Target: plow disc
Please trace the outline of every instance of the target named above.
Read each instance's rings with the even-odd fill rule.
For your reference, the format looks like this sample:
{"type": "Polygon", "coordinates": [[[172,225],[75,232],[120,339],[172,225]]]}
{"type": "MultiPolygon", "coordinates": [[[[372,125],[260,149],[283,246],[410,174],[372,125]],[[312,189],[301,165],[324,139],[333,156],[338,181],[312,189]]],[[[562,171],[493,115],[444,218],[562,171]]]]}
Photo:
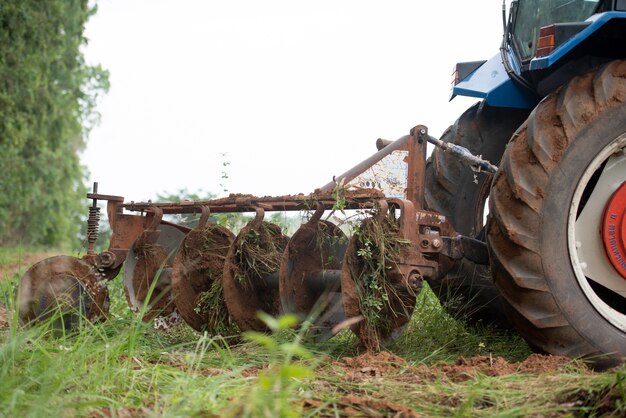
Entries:
{"type": "Polygon", "coordinates": [[[56,328],[73,329],[84,319],[93,321],[106,317],[109,305],[108,291],[105,283],[101,280],[96,269],[86,261],[71,256],[57,256],[40,261],[27,270],[21,281],[18,297],[19,321],[23,324],[44,320],[59,315],[54,321],[56,328]]]}
{"type": "Polygon", "coordinates": [[[226,334],[233,329],[223,296],[223,277],[224,263],[234,236],[229,230],[221,226],[201,221],[197,228],[189,232],[181,244],[174,261],[172,273],[172,294],[174,302],[182,318],[194,329],[198,331],[206,331],[212,334],[226,334]]]}
{"type": "Polygon", "coordinates": [[[171,292],[172,286],[171,277],[173,260],[176,252],[185,235],[181,230],[169,225],[158,225],[158,229],[144,230],[129,249],[126,261],[123,281],[125,293],[129,307],[135,312],[139,312],[146,303],[147,305],[143,320],[148,321],[158,316],[165,317],[176,316],[171,292]]]}
{"type": "Polygon", "coordinates": [[[282,255],[289,238],[283,235],[279,226],[263,221],[264,213],[263,209],[258,209],[254,220],[244,227],[237,236],[230,247],[225,263],[223,279],[224,283],[224,295],[229,314],[242,331],[268,331],[267,327],[256,315],[259,310],[275,316],[280,313],[280,297],[277,282],[277,275],[282,255]]]}
{"type": "Polygon", "coordinates": [[[339,227],[327,221],[320,220],[324,212],[323,207],[318,207],[311,219],[297,230],[288,243],[281,263],[279,279],[279,287],[283,311],[297,314],[303,319],[310,316],[313,321],[313,334],[318,339],[326,339],[332,336],[332,328],[345,319],[341,298],[340,271],[348,239],[339,227]]]}
{"type": "Polygon", "coordinates": [[[348,318],[363,318],[352,326],[352,330],[357,334],[363,346],[372,350],[380,350],[383,345],[399,336],[409,321],[413,312],[417,295],[421,289],[421,281],[407,283],[397,263],[402,247],[410,244],[399,235],[397,226],[382,211],[378,216],[366,219],[359,227],[348,243],[341,275],[341,285],[344,310],[348,318]]]}

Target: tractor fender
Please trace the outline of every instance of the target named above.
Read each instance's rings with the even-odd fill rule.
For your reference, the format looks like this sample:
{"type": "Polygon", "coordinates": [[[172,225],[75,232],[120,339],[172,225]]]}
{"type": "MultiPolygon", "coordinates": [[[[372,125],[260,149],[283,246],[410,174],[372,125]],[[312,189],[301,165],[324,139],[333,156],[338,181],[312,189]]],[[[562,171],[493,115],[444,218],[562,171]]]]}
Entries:
{"type": "Polygon", "coordinates": [[[476,69],[452,88],[451,99],[458,95],[480,98],[485,100],[491,107],[501,107],[531,109],[535,107],[537,103],[536,97],[522,87],[516,84],[509,76],[502,62],[501,54],[497,54],[476,69]]]}

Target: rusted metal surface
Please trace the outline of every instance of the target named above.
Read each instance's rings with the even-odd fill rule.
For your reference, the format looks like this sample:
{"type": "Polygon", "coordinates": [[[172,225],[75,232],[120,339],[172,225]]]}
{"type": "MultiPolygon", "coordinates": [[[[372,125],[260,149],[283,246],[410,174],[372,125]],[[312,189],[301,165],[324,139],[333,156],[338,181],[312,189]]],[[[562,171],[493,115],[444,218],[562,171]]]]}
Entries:
{"type": "Polygon", "coordinates": [[[424,179],[427,147],[426,138],[428,134],[426,126],[418,125],[411,130],[411,134],[408,143],[410,151],[408,158],[407,189],[404,198],[413,203],[415,210],[419,210],[424,209],[424,192],[425,188],[424,179]]]}
{"type": "Polygon", "coordinates": [[[299,228],[289,241],[283,256],[280,269],[280,285],[279,292],[281,296],[283,312],[298,313],[303,319],[313,314],[313,331],[319,339],[330,338],[332,328],[345,319],[341,298],[340,277],[341,266],[348,240],[344,233],[335,225],[327,221],[321,220],[324,210],[320,204],[310,220],[299,228]]]}
{"type": "Polygon", "coordinates": [[[424,277],[435,277],[437,270],[437,262],[426,259],[425,254],[430,254],[439,252],[440,245],[434,244],[438,238],[437,231],[432,228],[432,223],[428,222],[430,219],[425,212],[416,212],[415,208],[412,202],[408,200],[393,199],[388,202],[398,207],[401,213],[401,215],[398,221],[399,230],[398,234],[402,240],[407,240],[414,244],[403,247],[397,261],[398,268],[407,282],[417,280],[421,281],[424,277]],[[425,226],[430,229],[424,231],[425,226]],[[422,231],[427,233],[420,233],[420,226],[422,231]]]}
{"type": "Polygon", "coordinates": [[[374,217],[366,219],[359,228],[359,232],[350,238],[342,267],[341,286],[344,311],[347,318],[363,317],[365,319],[353,325],[352,330],[356,333],[365,348],[379,351],[387,342],[396,338],[408,323],[413,312],[417,295],[421,289],[421,280],[414,282],[407,282],[405,274],[397,263],[388,261],[387,257],[381,257],[380,251],[391,251],[402,239],[394,228],[388,229],[390,225],[387,212],[383,211],[386,204],[382,204],[383,209],[374,217]],[[384,247],[377,245],[382,242],[384,247]]]}
{"type": "Polygon", "coordinates": [[[365,221],[359,228],[359,232],[350,239],[342,267],[342,293],[345,315],[349,318],[364,317],[363,321],[356,322],[352,328],[358,335],[363,345],[372,349],[380,349],[385,342],[396,337],[408,322],[412,314],[416,299],[425,278],[435,278],[440,276],[439,268],[441,264],[439,255],[443,247],[442,233],[449,233],[451,229],[445,218],[435,213],[417,210],[413,202],[405,199],[389,199],[377,201],[378,215],[365,221]],[[378,268],[372,267],[372,263],[380,263],[382,259],[375,257],[377,237],[373,231],[383,231],[378,234],[389,235],[392,243],[396,242],[396,249],[385,240],[385,245],[389,247],[389,251],[395,251],[392,262],[378,268]],[[388,289],[376,315],[386,319],[373,320],[371,313],[366,312],[361,300],[370,289],[384,289],[388,289]],[[372,270],[382,272],[378,278],[372,277],[372,270]],[[374,254],[374,258],[368,261],[366,253],[374,254]],[[396,210],[401,214],[397,219],[392,215],[396,210]],[[378,223],[380,228],[369,228],[374,223],[378,223]],[[371,285],[370,280],[379,280],[376,285],[371,285]],[[390,221],[394,226],[385,228],[390,221]]]}
{"type": "Polygon", "coordinates": [[[220,323],[211,319],[219,317],[218,313],[210,311],[220,310],[226,312],[227,308],[224,301],[222,277],[226,255],[235,237],[229,230],[221,226],[207,223],[209,211],[206,209],[197,227],[188,233],[182,242],[173,263],[172,276],[172,296],[175,304],[182,318],[193,328],[197,331],[206,331],[212,334],[219,333],[218,327],[220,323]],[[208,298],[211,292],[222,300],[221,301],[208,298]]]}
{"type": "MultiPolygon", "coordinates": [[[[92,199],[92,205],[89,209],[89,213],[87,223],[87,236],[88,246],[87,255],[95,255],[94,247],[96,240],[97,242],[98,235],[100,215],[100,209],[97,205],[97,199],[92,199]]],[[[98,183],[94,181],[93,188],[93,194],[97,193],[98,183]]]]}
{"type": "Polygon", "coordinates": [[[157,213],[146,230],[142,232],[130,248],[125,266],[123,282],[128,304],[134,312],[140,312],[145,307],[145,312],[143,319],[147,321],[159,316],[164,317],[175,316],[175,305],[172,299],[171,290],[171,279],[172,265],[176,251],[186,235],[171,226],[161,224],[161,213],[157,213]]]}
{"type": "Polygon", "coordinates": [[[231,317],[242,331],[268,331],[267,326],[257,316],[257,312],[261,311],[275,316],[280,314],[281,308],[279,291],[268,287],[262,292],[256,283],[264,281],[266,276],[279,270],[281,258],[289,238],[283,235],[278,226],[264,221],[264,209],[257,208],[256,217],[243,228],[232,243],[226,258],[223,277],[224,296],[228,311],[231,317]]]}
{"type": "Polygon", "coordinates": [[[375,190],[382,191],[384,196],[405,198],[407,175],[409,171],[408,161],[411,150],[410,140],[412,136],[408,135],[390,143],[368,158],[342,174],[333,178],[333,180],[319,189],[324,192],[331,192],[338,189],[349,191],[356,190],[362,191],[367,190],[375,190]]]}
{"type": "Polygon", "coordinates": [[[383,191],[386,198],[409,199],[418,210],[423,208],[424,178],[426,155],[426,144],[428,136],[428,129],[421,124],[412,129],[410,135],[404,136],[394,142],[381,139],[377,140],[376,145],[379,151],[370,157],[339,176],[335,177],[332,181],[319,189],[328,192],[338,189],[357,190],[371,189],[383,191]]]}
{"type": "MultiPolygon", "coordinates": [[[[225,198],[206,200],[171,202],[136,202],[124,203],[120,207],[129,211],[142,212],[149,212],[158,207],[166,214],[200,213],[201,207],[206,206],[214,213],[239,212],[254,212],[258,207],[267,211],[293,211],[308,210],[318,204],[323,205],[325,209],[331,209],[336,203],[336,198],[331,191],[319,190],[311,194],[289,195],[274,197],[259,197],[251,195],[239,195],[235,194],[225,198]]],[[[341,196],[345,204],[345,209],[365,209],[370,208],[374,199],[385,197],[380,190],[355,190],[345,192],[341,196]]]]}
{"type": "MultiPolygon", "coordinates": [[[[68,271],[53,266],[52,273],[71,279],[53,279],[50,286],[68,287],[75,282],[92,293],[94,283],[106,290],[105,283],[125,267],[123,282],[128,304],[136,313],[145,307],[144,319],[181,316],[195,330],[222,334],[235,323],[239,330],[269,331],[257,315],[258,310],[274,315],[290,311],[312,322],[314,335],[318,340],[330,337],[335,329],[349,323],[359,335],[364,345],[373,349],[371,328],[383,339],[395,338],[409,321],[423,279],[439,277],[452,266],[452,260],[467,252],[476,258],[482,257],[481,248],[460,239],[442,215],[424,210],[424,174],[428,132],[425,126],[418,125],[407,135],[396,141],[377,140],[378,152],[311,194],[260,197],[237,194],[218,199],[171,202],[125,202],[123,197],[97,193],[97,184],[88,196],[92,201],[88,223],[88,251],[82,260],[74,259],[68,271]],[[391,296],[385,298],[381,312],[386,321],[372,325],[361,310],[363,261],[362,250],[365,229],[374,224],[383,225],[401,244],[384,270],[391,296]],[[349,241],[339,227],[322,218],[325,211],[337,209],[374,209],[374,215],[357,227],[358,231],[349,241]],[[312,218],[289,239],[281,233],[279,227],[264,221],[265,211],[313,211],[312,218]],[[253,212],[257,215],[236,237],[225,228],[208,222],[211,213],[253,212]],[[94,248],[99,226],[98,200],[107,201],[107,213],[112,232],[108,249],[96,254],[94,248]],[[185,214],[200,213],[199,225],[192,230],[163,220],[163,214],[185,214]],[[88,272],[87,279],[72,277],[88,272]]],[[[36,267],[22,284],[30,289],[33,274],[41,283],[46,281],[42,267],[36,267]]],[[[38,317],[37,311],[32,309],[25,314],[25,322],[38,317]]],[[[104,306],[101,292],[96,306],[104,306]]]]}
{"type": "Polygon", "coordinates": [[[93,265],[84,260],[68,256],[55,256],[41,261],[30,267],[22,278],[17,300],[20,323],[27,324],[33,321],[38,321],[59,315],[55,323],[67,329],[75,327],[83,317],[91,321],[105,318],[109,307],[108,292],[105,281],[93,265]]]}
{"type": "Polygon", "coordinates": [[[489,265],[488,249],[486,243],[469,237],[459,235],[455,237],[442,237],[443,247],[441,253],[455,260],[466,258],[479,265],[489,265]]]}

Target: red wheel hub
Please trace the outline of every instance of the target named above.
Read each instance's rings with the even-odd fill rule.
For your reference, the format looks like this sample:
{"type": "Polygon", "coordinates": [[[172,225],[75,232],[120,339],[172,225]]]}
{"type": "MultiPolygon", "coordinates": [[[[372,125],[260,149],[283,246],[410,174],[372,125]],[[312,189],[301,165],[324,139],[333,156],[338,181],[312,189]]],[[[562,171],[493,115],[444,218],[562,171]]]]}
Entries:
{"type": "Polygon", "coordinates": [[[609,260],[617,272],[626,280],[626,182],[624,182],[614,193],[609,200],[605,208],[602,223],[602,235],[605,251],[609,260]]]}

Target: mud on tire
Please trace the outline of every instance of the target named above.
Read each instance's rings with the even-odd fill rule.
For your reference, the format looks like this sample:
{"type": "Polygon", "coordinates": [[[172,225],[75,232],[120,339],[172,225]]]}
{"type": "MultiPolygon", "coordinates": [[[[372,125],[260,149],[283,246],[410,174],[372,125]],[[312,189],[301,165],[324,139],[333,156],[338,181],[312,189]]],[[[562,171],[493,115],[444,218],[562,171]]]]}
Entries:
{"type": "MultiPolygon", "coordinates": [[[[577,263],[574,257],[581,245],[576,236],[576,228],[590,231],[589,235],[599,232],[594,225],[576,223],[583,209],[595,199],[595,191],[602,183],[601,173],[606,171],[608,156],[597,166],[596,161],[609,151],[612,159],[626,148],[626,61],[615,61],[584,75],[576,78],[544,99],[536,108],[508,146],[494,180],[489,200],[490,212],[487,233],[492,270],[496,285],[506,301],[507,313],[517,329],[535,350],[556,354],[587,358],[600,368],[617,364],[626,354],[626,321],[624,298],[589,279],[583,269],[588,268],[586,263],[577,263]]],[[[610,263],[603,249],[597,248],[596,262],[610,263]]],[[[625,170],[617,173],[621,178],[615,188],[626,179],[625,170]]],[[[600,211],[594,215],[599,223],[604,214],[600,211]]]]}
{"type": "MultiPolygon", "coordinates": [[[[426,205],[428,209],[442,213],[449,219],[456,231],[464,235],[475,237],[479,235],[483,228],[483,217],[484,207],[492,177],[486,173],[474,175],[471,169],[440,149],[435,149],[426,166],[426,205]]],[[[488,267],[463,259],[456,263],[443,280],[433,280],[428,283],[447,310],[455,316],[507,328],[512,327],[506,319],[497,290],[494,286],[488,267]]],[[[480,155],[494,164],[498,163],[512,134],[524,121],[530,112],[522,109],[500,108],[489,107],[485,102],[479,102],[465,111],[456,122],[445,131],[440,140],[457,144],[467,148],[476,155],[480,155]]]]}

